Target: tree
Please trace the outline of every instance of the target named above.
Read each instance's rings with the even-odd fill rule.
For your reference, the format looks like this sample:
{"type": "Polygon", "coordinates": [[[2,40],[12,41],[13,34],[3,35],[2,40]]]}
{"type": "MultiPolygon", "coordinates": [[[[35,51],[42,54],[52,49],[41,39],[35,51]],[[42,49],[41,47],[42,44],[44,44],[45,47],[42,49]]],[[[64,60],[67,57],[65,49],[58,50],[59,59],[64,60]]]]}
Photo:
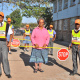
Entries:
{"type": "Polygon", "coordinates": [[[52,3],[48,2],[50,0],[33,0],[35,1],[31,0],[29,1],[31,2],[20,3],[19,7],[23,10],[22,11],[23,16],[28,17],[35,17],[37,19],[41,17],[43,17],[45,19],[46,25],[47,26],[49,26],[52,21],[52,20],[53,15],[52,17],[53,13],[52,9],[53,11],[53,7],[52,3]],[[36,3],[36,1],[37,1],[37,2],[36,3]],[[33,3],[34,3],[34,4],[33,5],[33,3]]]}
{"type": "Polygon", "coordinates": [[[11,18],[12,21],[11,22],[15,28],[19,28],[21,24],[22,20],[22,15],[21,17],[20,9],[16,9],[16,10],[11,13],[11,14],[6,16],[6,18],[11,18]]]}
{"type": "Polygon", "coordinates": [[[51,2],[55,0],[4,0],[7,1],[9,4],[14,3],[14,8],[17,4],[18,5],[22,13],[22,16],[24,16],[28,18],[31,17],[35,17],[37,19],[41,17],[44,17],[46,22],[46,26],[50,26],[49,25],[52,21],[52,14],[53,10],[52,12],[53,8],[53,4],[52,6],[53,3],[51,2]]]}
{"type": "Polygon", "coordinates": [[[49,26],[53,20],[53,15],[52,10],[49,9],[51,8],[46,8],[45,13],[44,12],[41,16],[45,19],[46,25],[45,27],[49,28],[49,26]]]}

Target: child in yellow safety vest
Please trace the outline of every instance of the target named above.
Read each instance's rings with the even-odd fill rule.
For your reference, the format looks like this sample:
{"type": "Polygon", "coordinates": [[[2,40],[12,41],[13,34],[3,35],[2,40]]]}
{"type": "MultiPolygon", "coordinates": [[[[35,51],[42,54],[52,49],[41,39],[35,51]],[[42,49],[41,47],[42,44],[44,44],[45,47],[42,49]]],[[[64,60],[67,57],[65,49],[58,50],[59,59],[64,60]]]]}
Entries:
{"type": "Polygon", "coordinates": [[[10,72],[10,68],[8,58],[8,50],[7,45],[9,47],[11,43],[12,37],[12,33],[13,33],[10,27],[8,26],[10,25],[6,25],[6,21],[5,23],[3,19],[4,19],[4,13],[2,12],[0,12],[0,78],[2,74],[1,66],[1,62],[3,66],[2,65],[5,75],[9,78],[11,78],[10,72]],[[8,44],[6,44],[6,39],[7,41],[6,37],[8,33],[10,35],[10,39],[8,44]]]}
{"type": "MultiPolygon", "coordinates": [[[[53,43],[56,38],[56,33],[54,29],[53,31],[53,25],[51,25],[49,26],[50,30],[49,28],[48,32],[50,36],[50,38],[49,42],[48,47],[53,47],[53,43]]],[[[53,55],[53,48],[52,48],[48,49],[49,54],[48,52],[48,54],[53,55]]]]}
{"type": "Polygon", "coordinates": [[[70,47],[72,47],[72,54],[73,68],[73,72],[72,72],[69,74],[73,76],[77,74],[78,67],[77,60],[77,53],[79,56],[79,63],[80,61],[80,29],[79,31],[80,23],[80,19],[76,19],[75,22],[75,29],[72,30],[71,39],[72,37],[71,42],[71,44],[70,44],[68,49],[70,50],[70,47]]]}
{"type": "MultiPolygon", "coordinates": [[[[27,46],[28,46],[30,45],[28,44],[31,43],[31,31],[28,24],[27,26],[26,24],[26,28],[23,35],[23,39],[24,39],[26,40],[23,40],[24,45],[25,46],[26,46],[27,43],[27,46]]],[[[27,48],[26,50],[26,47],[25,47],[24,48],[24,51],[28,50],[26,51],[29,51],[29,47],[28,47],[27,48]]]]}
{"type": "MultiPolygon", "coordinates": [[[[13,39],[14,37],[14,27],[11,23],[11,19],[9,18],[8,17],[7,21],[9,25],[10,29],[11,28],[13,32],[13,39]]],[[[7,43],[9,43],[10,37],[11,36],[7,34],[7,43]]],[[[8,49],[9,47],[9,54],[11,54],[11,47],[9,45],[8,49]]]]}

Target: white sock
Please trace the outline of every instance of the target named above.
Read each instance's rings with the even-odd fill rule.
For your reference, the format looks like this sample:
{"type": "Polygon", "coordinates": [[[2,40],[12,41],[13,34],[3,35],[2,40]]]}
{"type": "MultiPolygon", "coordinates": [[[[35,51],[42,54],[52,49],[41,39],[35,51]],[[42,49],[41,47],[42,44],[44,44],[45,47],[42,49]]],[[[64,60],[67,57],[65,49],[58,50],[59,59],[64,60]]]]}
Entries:
{"type": "Polygon", "coordinates": [[[9,52],[11,52],[10,50],[9,52]]]}

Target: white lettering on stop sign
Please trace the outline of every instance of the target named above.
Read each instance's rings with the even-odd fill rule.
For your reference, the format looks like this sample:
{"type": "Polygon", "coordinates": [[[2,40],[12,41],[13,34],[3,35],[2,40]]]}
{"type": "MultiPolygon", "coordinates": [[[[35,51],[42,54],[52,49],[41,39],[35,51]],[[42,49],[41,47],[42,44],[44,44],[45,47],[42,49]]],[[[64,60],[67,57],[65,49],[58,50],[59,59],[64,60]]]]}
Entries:
{"type": "Polygon", "coordinates": [[[64,57],[68,56],[68,52],[59,52],[58,58],[59,57],[64,57]]]}

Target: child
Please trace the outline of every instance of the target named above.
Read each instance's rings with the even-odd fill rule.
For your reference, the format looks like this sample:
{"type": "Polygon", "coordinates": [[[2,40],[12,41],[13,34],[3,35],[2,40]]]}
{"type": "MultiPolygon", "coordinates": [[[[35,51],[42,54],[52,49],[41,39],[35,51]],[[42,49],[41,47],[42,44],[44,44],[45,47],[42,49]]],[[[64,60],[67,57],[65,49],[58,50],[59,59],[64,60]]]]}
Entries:
{"type": "MultiPolygon", "coordinates": [[[[31,43],[30,39],[31,41],[31,32],[28,24],[27,23],[26,28],[23,35],[23,39],[28,39],[23,41],[24,45],[25,46],[26,46],[26,43],[27,45],[28,47],[29,45],[29,43],[31,43]]],[[[29,51],[29,46],[26,50],[26,47],[24,49],[24,51],[28,50],[26,51],[29,51]]]]}

